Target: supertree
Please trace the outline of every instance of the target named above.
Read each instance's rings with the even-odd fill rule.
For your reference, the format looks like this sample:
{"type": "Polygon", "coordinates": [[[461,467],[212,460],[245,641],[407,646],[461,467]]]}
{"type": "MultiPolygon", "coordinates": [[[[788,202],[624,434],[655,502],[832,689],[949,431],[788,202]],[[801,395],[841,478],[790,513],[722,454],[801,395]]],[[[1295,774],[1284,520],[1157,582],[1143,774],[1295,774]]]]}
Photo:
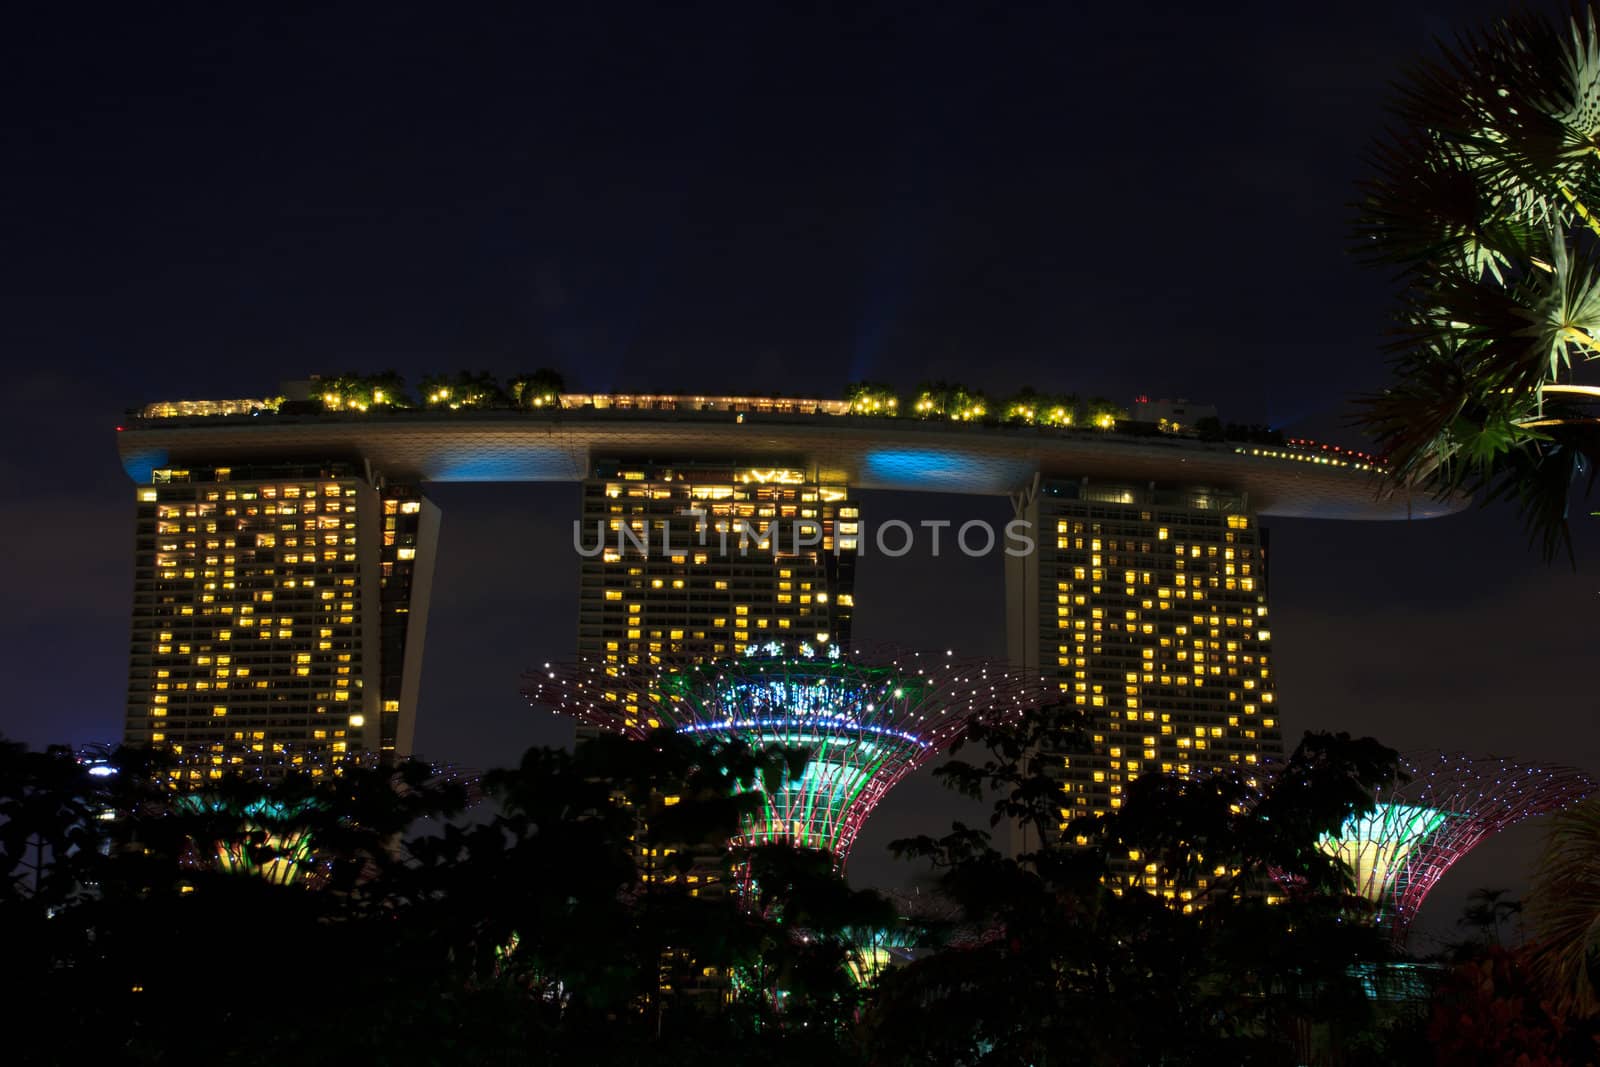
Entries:
{"type": "Polygon", "coordinates": [[[243,800],[201,793],[188,793],[173,798],[173,811],[197,818],[207,830],[191,838],[192,851],[185,860],[191,866],[213,865],[220,872],[258,876],[273,884],[286,885],[303,880],[312,885],[319,885],[323,873],[314,856],[311,824],[327,805],[322,799],[306,795],[282,801],[264,796],[243,800]]]}
{"type": "MultiPolygon", "coordinates": [[[[375,755],[336,764],[326,765],[327,775],[316,779],[300,775],[274,782],[255,776],[252,769],[204,790],[163,797],[152,806],[186,820],[189,840],[184,859],[187,866],[258,877],[277,885],[301,884],[317,889],[326,884],[332,862],[322,853],[329,829],[359,827],[361,801],[340,790],[341,780],[353,774],[366,774],[392,792],[396,806],[425,794],[456,791],[461,805],[470,807],[484,798],[479,773],[453,765],[411,761],[398,769],[382,766],[375,755]]],[[[391,852],[402,847],[400,838],[385,839],[378,846],[391,852]]],[[[439,812],[422,810],[420,819],[432,820],[439,812]]]]}
{"type": "Polygon", "coordinates": [[[739,740],[759,749],[771,745],[805,749],[810,756],[800,777],[765,795],[762,810],[731,843],[736,847],[782,842],[831,852],[841,870],[866,818],[893,786],[957,738],[975,717],[1017,717],[1048,699],[1056,689],[1045,679],[1012,671],[989,661],[958,658],[951,653],[883,652],[874,656],[844,655],[835,644],[820,652],[804,642],[790,652],[773,643],[752,648],[745,657],[684,666],[634,667],[588,661],[552,666],[528,676],[525,694],[531,702],[595,727],[640,739],[663,727],[710,740],[739,740]]]}
{"type": "Polygon", "coordinates": [[[1378,791],[1373,811],[1348,820],[1336,837],[1323,837],[1321,848],[1346,862],[1355,877],[1356,891],[1374,906],[1377,921],[1390,930],[1396,941],[1403,941],[1427,894],[1449,868],[1486,837],[1524,819],[1562,809],[1593,793],[1596,782],[1575,768],[1552,765],[1525,765],[1493,757],[1478,757],[1457,753],[1408,753],[1403,759],[1403,769],[1410,778],[1378,791]]]}

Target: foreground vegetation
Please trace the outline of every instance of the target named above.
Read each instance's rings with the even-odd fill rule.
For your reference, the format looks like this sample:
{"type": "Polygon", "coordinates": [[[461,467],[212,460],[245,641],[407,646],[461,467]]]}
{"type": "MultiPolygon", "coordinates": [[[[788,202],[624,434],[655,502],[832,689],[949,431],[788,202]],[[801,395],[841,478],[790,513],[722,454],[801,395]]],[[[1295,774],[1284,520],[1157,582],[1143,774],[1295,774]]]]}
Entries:
{"type": "MultiPolygon", "coordinates": [[[[327,1061],[350,1055],[375,1063],[650,1062],[964,1064],[1426,1062],[1439,1050],[1541,1049],[1552,1064],[1593,1049],[1592,1002],[1546,1007],[1520,957],[1483,939],[1428,1004],[1415,970],[1401,967],[1317,839],[1370,803],[1370,790],[1395,775],[1395,754],[1368,740],[1310,734],[1264,795],[1229,777],[1189,782],[1143,775],[1117,813],[1068,827],[1085,844],[1003,856],[979,827],[897,842],[897,851],[929,862],[940,908],[913,916],[877,894],[850,890],[822,855],[771,848],[747,856],[747,892],[705,893],[706,862],[758,803],[757,784],[794,771],[804,754],[707,746],[665,733],[644,744],[602,739],[569,752],[539,749],[482,781],[490,802],[464,815],[465,789],[417,765],[266,786],[227,778],[181,804],[155,787],[139,752],[119,753],[120,773],[94,778],[66,752],[0,748],[0,925],[8,951],[0,999],[18,1021],[6,1037],[9,1063],[327,1061]],[[1175,884],[1201,887],[1187,908],[1140,891],[1115,892],[1136,854],[1175,884]],[[641,850],[654,850],[659,878],[640,881],[641,850]],[[1397,1001],[1372,995],[1402,979],[1413,988],[1397,1001]],[[886,969],[883,946],[918,946],[886,969]]],[[[993,801],[996,826],[1015,819],[1055,837],[1057,792],[1021,758],[1030,746],[1072,744],[1073,725],[1046,718],[1023,734],[986,730],[940,772],[952,786],[993,801]]]]}

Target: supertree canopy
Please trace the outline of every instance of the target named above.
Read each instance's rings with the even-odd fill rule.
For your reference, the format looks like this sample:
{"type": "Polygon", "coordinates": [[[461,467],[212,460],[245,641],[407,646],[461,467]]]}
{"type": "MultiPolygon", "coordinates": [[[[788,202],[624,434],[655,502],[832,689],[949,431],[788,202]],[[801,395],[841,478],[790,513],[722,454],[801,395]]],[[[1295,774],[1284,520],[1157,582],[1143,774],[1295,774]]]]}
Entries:
{"type": "Polygon", "coordinates": [[[1337,837],[1323,837],[1321,848],[1345,861],[1354,875],[1357,892],[1374,905],[1378,922],[1388,926],[1397,940],[1403,940],[1425,897],[1448,869],[1487,836],[1531,816],[1553,812],[1580,800],[1596,789],[1594,781],[1577,769],[1561,766],[1522,765],[1507,760],[1450,753],[1412,753],[1403,758],[1403,769],[1411,779],[1378,791],[1376,807],[1368,814],[1348,820],[1337,837]]]}
{"type": "MultiPolygon", "coordinates": [[[[189,847],[184,863],[225,873],[252,875],[278,885],[304,884],[315,889],[326,883],[331,864],[326,856],[319,854],[319,836],[326,827],[353,824],[353,819],[339,813],[353,804],[337,792],[339,780],[362,765],[354,759],[320,780],[301,778],[269,784],[244,774],[218,789],[179,794],[167,800],[170,812],[186,819],[189,830],[189,847]]],[[[483,799],[479,774],[448,764],[413,763],[407,764],[408,774],[385,775],[383,783],[401,798],[420,789],[435,790],[448,786],[459,789],[461,799],[468,807],[483,799]]]]}
{"type": "Polygon", "coordinates": [[[274,884],[287,885],[314,874],[313,834],[306,823],[327,806],[322,801],[304,796],[286,802],[261,796],[245,802],[199,793],[176,796],[173,806],[176,811],[207,820],[211,832],[192,842],[198,850],[195,863],[205,856],[223,873],[256,875],[274,884]]]}
{"type": "Polygon", "coordinates": [[[527,678],[529,700],[593,726],[639,738],[660,727],[713,740],[739,740],[759,749],[771,745],[806,749],[810,757],[801,776],[765,796],[762,812],[733,843],[738,846],[782,842],[830,851],[842,867],[866,817],[895,784],[959,736],[975,717],[1016,717],[1048,699],[1055,690],[1045,679],[1013,672],[987,661],[960,659],[951,654],[887,653],[869,659],[845,655],[834,645],[822,653],[803,643],[791,654],[775,643],[754,648],[744,658],[687,666],[641,668],[591,662],[549,667],[527,678]]]}

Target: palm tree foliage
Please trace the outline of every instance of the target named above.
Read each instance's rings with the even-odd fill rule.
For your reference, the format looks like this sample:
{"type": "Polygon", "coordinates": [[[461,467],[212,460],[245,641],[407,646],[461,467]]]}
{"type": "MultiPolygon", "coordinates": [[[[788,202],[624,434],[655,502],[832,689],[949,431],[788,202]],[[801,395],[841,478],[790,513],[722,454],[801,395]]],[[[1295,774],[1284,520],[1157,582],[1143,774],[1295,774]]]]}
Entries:
{"type": "Polygon", "coordinates": [[[1600,38],[1592,10],[1564,24],[1530,13],[1504,19],[1481,31],[1464,35],[1434,59],[1420,63],[1398,90],[1391,127],[1375,145],[1356,225],[1360,253],[1370,262],[1394,271],[1399,292],[1397,328],[1390,346],[1395,381],[1385,392],[1364,399],[1363,424],[1381,441],[1397,482],[1440,492],[1477,491],[1516,503],[1547,558],[1570,546],[1568,503],[1575,477],[1593,471],[1600,444],[1596,421],[1570,400],[1544,393],[1549,386],[1570,384],[1600,352],[1600,38]]]}
{"type": "Polygon", "coordinates": [[[1477,931],[1476,943],[1468,943],[1474,948],[1486,945],[1503,947],[1502,932],[1504,923],[1522,913],[1522,905],[1520,901],[1510,898],[1506,890],[1485,887],[1474,890],[1470,895],[1457,925],[1477,931]]]}
{"type": "Polygon", "coordinates": [[[1524,906],[1533,940],[1531,966],[1546,995],[1562,1012],[1591,1017],[1600,1012],[1600,800],[1593,800],[1553,816],[1533,885],[1524,906]]]}

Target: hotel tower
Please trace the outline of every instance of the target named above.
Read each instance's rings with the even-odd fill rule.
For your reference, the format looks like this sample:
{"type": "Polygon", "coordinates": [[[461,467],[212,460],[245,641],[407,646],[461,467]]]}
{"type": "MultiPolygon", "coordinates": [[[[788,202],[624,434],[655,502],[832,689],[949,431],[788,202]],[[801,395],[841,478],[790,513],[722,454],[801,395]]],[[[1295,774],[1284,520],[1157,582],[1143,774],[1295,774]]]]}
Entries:
{"type": "Polygon", "coordinates": [[[1093,722],[1091,751],[1060,756],[1064,814],[1115,809],[1138,773],[1253,765],[1282,753],[1271,675],[1265,539],[1258,519],[1272,516],[1374,520],[1423,518],[1457,511],[1464,503],[1383,497],[1371,458],[1309,443],[1278,445],[1204,441],[1172,432],[973,423],[855,413],[845,401],[733,397],[564,394],[537,408],[389,409],[269,398],[154,403],[119,427],[118,447],[133,484],[137,522],[126,740],[164,747],[182,761],[176,785],[195,786],[237,767],[273,774],[410,755],[440,513],[419,490],[429,482],[565,482],[577,486],[573,563],[580,575],[576,652],[598,663],[645,667],[737,656],[754,646],[851,645],[862,489],[1012,497],[1039,544],[1035,555],[1006,559],[1008,650],[1014,666],[1047,673],[1093,722]]]}
{"type": "Polygon", "coordinates": [[[808,642],[819,647],[850,642],[860,513],[842,484],[823,484],[800,466],[687,461],[668,464],[601,459],[582,487],[582,516],[578,536],[581,565],[578,653],[599,662],[637,666],[697,662],[740,655],[751,644],[808,642]]]}
{"type": "MultiPolygon", "coordinates": [[[[1190,487],[1163,488],[1105,481],[1040,477],[1015,499],[1018,517],[1028,520],[1038,544],[1033,556],[1008,558],[1008,653],[1014,664],[1057,678],[1062,701],[1086,714],[1088,751],[1046,755],[1063,784],[1062,819],[1119,808],[1130,782],[1146,771],[1187,775],[1235,767],[1248,776],[1252,767],[1284,755],[1275,702],[1267,596],[1266,538],[1243,493],[1190,487]]],[[[1149,865],[1132,873],[1147,888],[1179,896],[1188,889],[1160,883],[1159,871],[1149,865]]]]}
{"type": "Polygon", "coordinates": [[[164,748],[179,760],[173,785],[195,787],[232,769],[276,777],[296,768],[318,776],[345,760],[372,761],[411,753],[424,630],[439,512],[411,486],[386,483],[350,463],[161,467],[136,487],[135,581],[125,739],[164,748]]]}

